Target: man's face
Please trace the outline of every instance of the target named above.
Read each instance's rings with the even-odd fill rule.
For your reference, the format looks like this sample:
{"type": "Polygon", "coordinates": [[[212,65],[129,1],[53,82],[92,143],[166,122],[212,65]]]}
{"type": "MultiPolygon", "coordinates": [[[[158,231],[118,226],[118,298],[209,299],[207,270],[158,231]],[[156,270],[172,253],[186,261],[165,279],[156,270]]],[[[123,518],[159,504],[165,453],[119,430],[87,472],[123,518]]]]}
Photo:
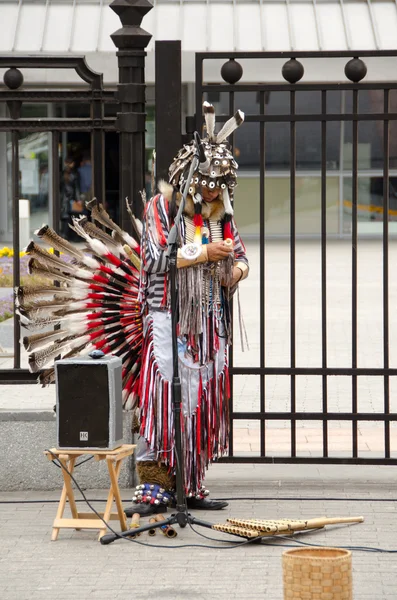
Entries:
{"type": "Polygon", "coordinates": [[[202,196],[204,201],[207,202],[211,202],[216,199],[219,195],[221,190],[217,187],[211,189],[206,186],[202,188],[202,196]]]}

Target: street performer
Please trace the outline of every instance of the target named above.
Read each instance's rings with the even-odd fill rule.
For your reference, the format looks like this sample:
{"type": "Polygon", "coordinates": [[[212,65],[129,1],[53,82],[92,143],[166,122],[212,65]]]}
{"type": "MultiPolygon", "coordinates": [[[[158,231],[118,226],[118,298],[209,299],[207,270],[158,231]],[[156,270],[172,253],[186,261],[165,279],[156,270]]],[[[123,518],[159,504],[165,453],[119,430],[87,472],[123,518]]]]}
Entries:
{"type": "MultiPolygon", "coordinates": [[[[226,139],[243,122],[244,116],[239,110],[216,135],[214,107],[206,102],[204,108],[207,136],[203,141],[206,160],[199,167],[188,184],[189,188],[179,233],[182,244],[177,258],[179,311],[178,322],[178,343],[179,373],[182,389],[182,408],[183,472],[188,509],[218,510],[227,506],[226,502],[210,500],[203,484],[206,467],[226,451],[228,442],[229,404],[228,346],[231,342],[231,322],[229,300],[239,283],[248,276],[248,260],[233,218],[232,203],[238,168],[226,139]]],[[[141,241],[141,262],[140,298],[143,309],[143,352],[139,392],[140,402],[140,435],[136,456],[137,470],[140,482],[134,496],[134,505],[126,510],[127,515],[134,513],[145,515],[165,511],[174,501],[176,459],[174,444],[174,424],[172,394],[173,368],[169,268],[167,253],[167,238],[178,208],[194,152],[194,142],[181,148],[169,169],[169,183],[159,182],[159,193],[146,204],[141,241]]]]}
{"type": "Polygon", "coordinates": [[[179,225],[180,247],[177,260],[178,296],[178,357],[182,396],[181,419],[183,454],[181,466],[188,508],[213,510],[225,507],[227,503],[210,500],[203,481],[207,467],[227,451],[229,414],[229,383],[227,359],[232,327],[229,302],[238,285],[248,274],[248,260],[233,218],[233,197],[237,179],[237,166],[226,138],[243,122],[244,115],[239,111],[215,134],[215,111],[211,104],[203,103],[207,134],[202,143],[199,166],[187,182],[195,150],[194,142],[183,146],[170,166],[168,182],[159,182],[159,192],[146,205],[142,224],[130,213],[134,237],[119,227],[111,218],[102,204],[94,198],[88,202],[92,220],[83,215],[73,218],[73,229],[86,242],[83,248],[77,247],[61,237],[47,224],[35,232],[41,240],[60,252],[60,257],[32,240],[25,251],[30,255],[29,271],[40,282],[15,289],[17,310],[25,328],[44,331],[24,337],[23,342],[29,354],[29,366],[44,387],[55,381],[54,360],[86,355],[95,350],[120,357],[122,362],[122,400],[124,409],[138,412],[139,438],[136,459],[140,482],[134,497],[134,507],[125,511],[143,514],[162,512],[174,504],[176,461],[172,384],[173,372],[169,266],[167,254],[168,235],[175,218],[186,182],[188,190],[183,216],[179,225]]]}

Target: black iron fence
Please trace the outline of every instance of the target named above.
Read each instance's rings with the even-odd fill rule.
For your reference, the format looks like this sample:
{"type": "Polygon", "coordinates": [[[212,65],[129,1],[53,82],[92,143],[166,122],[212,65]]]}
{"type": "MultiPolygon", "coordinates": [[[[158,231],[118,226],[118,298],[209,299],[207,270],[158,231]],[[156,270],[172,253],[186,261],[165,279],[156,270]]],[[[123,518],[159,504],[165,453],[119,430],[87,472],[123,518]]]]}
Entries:
{"type": "MultiPolygon", "coordinates": [[[[117,1],[110,4],[110,8],[120,17],[121,26],[111,37],[117,50],[119,81],[116,91],[105,91],[102,75],[89,68],[84,57],[72,56],[0,56],[0,69],[6,69],[4,80],[5,87],[0,89],[0,104],[6,104],[8,111],[7,117],[0,118],[0,133],[8,133],[10,137],[10,192],[12,208],[13,248],[13,288],[20,285],[20,228],[19,201],[21,197],[20,144],[21,135],[26,133],[47,132],[50,137],[49,177],[51,193],[49,208],[53,228],[58,232],[60,228],[60,161],[59,150],[62,133],[86,132],[90,137],[92,172],[92,194],[101,200],[105,200],[105,133],[117,132],[119,139],[117,143],[119,186],[117,203],[118,221],[128,231],[130,224],[125,202],[127,196],[136,214],[140,216],[142,209],[140,193],[144,188],[145,166],[145,82],[144,71],[145,49],[152,36],[140,27],[142,19],[152,8],[151,4],[131,0],[121,6],[117,1]],[[54,89],[34,89],[22,86],[26,69],[74,69],[81,81],[82,86],[74,90],[54,89]],[[38,103],[52,106],[61,103],[66,111],[69,104],[79,105],[83,103],[89,107],[88,116],[78,118],[56,115],[54,110],[50,110],[51,117],[31,116],[24,118],[22,112],[24,105],[38,103]],[[118,109],[115,117],[105,116],[105,107],[107,103],[117,104],[118,109]]],[[[21,329],[19,319],[14,310],[14,333],[13,368],[0,369],[0,383],[34,383],[37,378],[26,369],[21,367],[21,352],[20,343],[21,329]]]]}
{"type": "Polygon", "coordinates": [[[296,52],[284,65],[281,71],[286,83],[265,84],[244,84],[243,68],[237,60],[270,59],[287,59],[285,53],[274,52],[256,53],[235,52],[201,53],[196,54],[196,129],[202,130],[202,103],[208,94],[228,97],[228,116],[218,117],[218,121],[225,121],[239,106],[235,106],[236,94],[255,92],[258,99],[256,113],[246,113],[246,123],[255,123],[259,129],[259,259],[260,263],[259,306],[260,359],[258,367],[238,367],[233,364],[233,350],[230,356],[232,376],[260,376],[260,410],[256,412],[237,411],[232,404],[230,448],[229,457],[223,460],[234,462],[283,462],[397,464],[391,453],[391,424],[397,420],[397,413],[391,411],[390,379],[397,374],[397,368],[390,368],[389,336],[390,312],[395,309],[389,306],[389,214],[390,124],[397,120],[397,112],[391,111],[390,96],[397,87],[397,82],[365,82],[366,66],[363,60],[367,57],[397,57],[397,51],[378,52],[310,52],[296,52]],[[357,297],[358,289],[357,258],[358,228],[358,133],[360,123],[371,120],[379,123],[383,131],[383,197],[379,210],[382,214],[383,274],[383,366],[379,368],[361,368],[358,364],[357,297]],[[297,367],[296,249],[297,245],[296,214],[297,144],[297,125],[300,121],[320,124],[319,132],[321,145],[319,166],[321,181],[320,195],[321,227],[321,354],[318,358],[318,367],[297,367]],[[339,368],[329,366],[327,351],[327,300],[327,137],[333,124],[340,121],[351,123],[352,128],[351,269],[351,358],[346,366],[339,368]],[[265,360],[266,326],[265,288],[267,279],[265,268],[265,212],[268,199],[265,193],[266,172],[265,143],[269,123],[288,123],[290,220],[289,225],[289,288],[290,292],[289,363],[279,367],[267,366],[265,360]],[[304,73],[304,63],[307,58],[323,59],[325,80],[327,71],[327,59],[346,58],[345,76],[341,73],[341,83],[306,83],[301,81],[304,73]],[[244,421],[260,421],[260,450],[256,456],[251,453],[247,456],[236,455],[233,442],[234,424],[244,421]],[[379,412],[360,412],[358,402],[358,380],[361,376],[383,378],[383,410],[379,412]],[[314,412],[297,411],[297,379],[302,376],[320,376],[322,381],[321,410],[314,412]],[[358,444],[359,422],[382,422],[384,447],[381,457],[361,457],[358,444]],[[289,376],[289,410],[280,412],[266,410],[265,377],[274,375],[289,376]],[[318,456],[299,456],[297,449],[297,421],[307,424],[315,421],[321,421],[322,451],[318,456]],[[266,422],[290,421],[290,450],[287,456],[270,456],[266,447],[266,422]],[[332,376],[344,376],[351,381],[351,411],[337,412],[328,409],[328,384],[332,376]],[[351,456],[338,457],[329,456],[329,423],[342,421],[351,423],[351,456]],[[317,112],[298,114],[296,108],[297,94],[302,91],[321,93],[321,109],[317,112]],[[352,96],[351,109],[334,115],[328,108],[328,98],[335,90],[351,92],[352,96]],[[360,110],[358,99],[361,90],[375,90],[382,95],[381,110],[369,113],[360,110]],[[205,61],[225,59],[221,72],[224,82],[217,84],[205,84],[203,75],[205,61]],[[275,110],[270,115],[266,108],[269,92],[289,92],[289,109],[287,113],[275,110]]]}
{"type": "MultiPolygon", "coordinates": [[[[60,210],[61,205],[60,190],[60,160],[59,151],[62,132],[88,132],[91,138],[92,178],[92,192],[99,198],[105,198],[104,165],[104,131],[115,131],[116,118],[104,117],[104,105],[108,102],[114,102],[114,93],[105,91],[103,87],[102,75],[91,70],[83,57],[61,57],[0,57],[0,68],[7,68],[4,77],[5,88],[0,93],[0,101],[6,103],[8,110],[8,116],[0,119],[0,132],[10,133],[11,161],[11,185],[13,236],[13,287],[20,285],[20,227],[19,200],[21,196],[21,181],[19,161],[19,145],[21,134],[33,132],[47,132],[50,136],[51,158],[48,162],[51,170],[49,174],[51,194],[51,203],[52,227],[59,232],[61,219],[60,210]],[[79,76],[90,88],[86,91],[66,91],[62,90],[42,91],[20,90],[24,79],[23,74],[25,69],[74,69],[79,76]],[[21,118],[22,109],[26,103],[32,104],[43,103],[51,104],[62,103],[66,106],[71,103],[84,103],[89,105],[89,118],[51,117],[46,118],[38,117],[21,118]]],[[[20,327],[19,319],[14,310],[14,368],[1,370],[0,377],[2,381],[15,381],[34,382],[36,378],[26,370],[21,368],[20,327]]]]}
{"type": "MultiPolygon", "coordinates": [[[[256,376],[260,379],[259,411],[238,411],[232,403],[230,450],[228,461],[269,462],[352,463],[397,464],[392,454],[391,433],[397,414],[392,409],[390,384],[397,371],[390,366],[389,332],[392,309],[389,305],[389,260],[390,166],[391,126],[397,119],[391,98],[397,89],[397,82],[364,82],[366,57],[397,57],[397,51],[356,53],[350,52],[298,52],[286,62],[282,71],[285,83],[263,84],[243,84],[243,71],[237,60],[251,59],[286,59],[284,53],[198,53],[196,59],[196,117],[188,122],[189,133],[202,127],[201,112],[202,102],[207,94],[228,95],[228,110],[217,121],[224,121],[237,109],[236,94],[256,93],[257,111],[248,111],[245,122],[255,124],[259,131],[259,186],[258,190],[259,240],[259,365],[254,367],[236,366],[230,354],[232,376],[256,376]],[[382,367],[360,367],[358,359],[358,262],[357,257],[359,194],[359,126],[366,121],[374,121],[383,129],[382,158],[383,192],[379,211],[382,221],[382,328],[383,348],[382,367]],[[319,174],[320,179],[321,311],[321,353],[317,367],[302,367],[297,360],[297,324],[296,273],[297,235],[297,125],[302,122],[317,123],[320,141],[319,174]],[[351,126],[351,295],[351,356],[347,365],[340,367],[331,367],[327,351],[329,328],[328,319],[327,240],[329,232],[327,217],[327,141],[333,124],[342,121],[351,126]],[[269,128],[273,123],[283,123],[288,127],[289,185],[289,363],[278,367],[266,365],[266,306],[265,302],[266,266],[266,183],[268,176],[265,155],[266,139],[269,128]],[[305,58],[329,59],[346,57],[345,80],[340,83],[306,83],[302,80],[305,58]],[[234,424],[248,420],[259,422],[260,449],[256,456],[236,456],[233,441],[234,424]],[[358,383],[360,377],[375,377],[383,380],[383,411],[359,412],[358,383]],[[359,422],[381,422],[383,429],[383,452],[381,457],[361,457],[359,450],[359,422]],[[289,377],[289,411],[270,411],[266,409],[265,378],[275,375],[289,377]],[[300,411],[297,399],[298,377],[318,376],[321,380],[321,411],[300,411]],[[297,423],[321,422],[321,456],[300,456],[297,446],[297,423]],[[290,449],[287,456],[273,456],[267,451],[266,423],[278,421],[290,421],[290,449]],[[351,454],[343,457],[329,456],[329,425],[340,420],[351,424],[351,454]],[[351,386],[351,410],[343,412],[329,410],[329,380],[335,376],[349,379],[351,386]],[[224,84],[204,84],[203,61],[226,59],[222,72],[224,84]],[[297,111],[297,94],[302,91],[318,93],[321,99],[319,111],[297,111]],[[365,89],[381,94],[381,110],[366,112],[361,109],[358,96],[365,89]],[[351,94],[351,106],[337,114],[330,109],[330,96],[335,90],[351,94]],[[289,93],[289,111],[268,111],[268,98],[272,92],[289,93]]],[[[139,215],[138,193],[144,186],[144,78],[143,74],[144,48],[151,37],[147,34],[138,50],[129,25],[117,32],[120,83],[116,94],[104,90],[101,76],[91,71],[82,58],[56,57],[0,58],[0,67],[8,69],[4,80],[8,89],[0,91],[0,101],[8,103],[9,116],[0,120],[0,131],[11,134],[12,195],[14,239],[14,285],[18,286],[20,278],[19,251],[19,135],[27,131],[46,131],[51,136],[53,205],[51,222],[56,230],[59,226],[59,143],[62,132],[71,130],[88,132],[91,136],[93,164],[93,184],[95,196],[104,197],[103,165],[104,159],[104,133],[115,131],[120,133],[120,219],[123,226],[127,223],[123,210],[125,196],[132,198],[139,215]],[[87,91],[38,91],[20,90],[23,69],[32,68],[73,68],[88,85],[87,91]],[[21,108],[24,103],[84,102],[90,105],[90,116],[86,118],[21,118],[21,108]],[[104,116],[105,103],[118,101],[120,108],[117,118],[104,116]]],[[[164,76],[163,86],[169,83],[168,94],[162,94],[159,84],[156,102],[157,120],[156,143],[159,149],[158,171],[165,170],[180,144],[179,133],[170,141],[170,119],[180,124],[180,62],[177,71],[165,66],[181,52],[176,43],[161,48],[156,67],[164,76]],[[175,85],[176,104],[172,104],[171,82],[175,85]]],[[[34,382],[37,378],[21,368],[19,320],[14,316],[14,369],[0,370],[0,382],[34,382]]],[[[141,17],[135,15],[138,30],[141,17]]]]}

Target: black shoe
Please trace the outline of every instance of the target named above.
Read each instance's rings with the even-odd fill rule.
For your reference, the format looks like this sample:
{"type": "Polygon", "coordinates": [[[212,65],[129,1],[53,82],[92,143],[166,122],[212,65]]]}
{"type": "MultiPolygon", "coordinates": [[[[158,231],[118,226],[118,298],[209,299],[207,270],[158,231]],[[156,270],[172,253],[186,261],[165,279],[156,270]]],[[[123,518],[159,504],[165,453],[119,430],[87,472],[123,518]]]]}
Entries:
{"type": "Polygon", "coordinates": [[[167,506],[163,505],[156,505],[148,503],[138,503],[140,504],[135,504],[123,510],[125,514],[129,519],[133,514],[137,513],[142,516],[149,516],[155,514],[163,513],[167,512],[167,506]]]}
{"type": "Polygon", "coordinates": [[[201,499],[191,498],[186,498],[187,504],[188,509],[205,510],[219,510],[224,508],[228,506],[228,502],[224,501],[219,501],[213,500],[206,498],[201,499]]]}

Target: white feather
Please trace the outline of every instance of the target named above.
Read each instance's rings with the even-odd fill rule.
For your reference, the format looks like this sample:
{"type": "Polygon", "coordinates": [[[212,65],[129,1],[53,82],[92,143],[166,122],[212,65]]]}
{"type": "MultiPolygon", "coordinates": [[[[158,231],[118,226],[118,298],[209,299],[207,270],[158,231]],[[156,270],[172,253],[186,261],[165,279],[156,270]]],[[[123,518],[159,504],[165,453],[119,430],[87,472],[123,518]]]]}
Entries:
{"type": "Polygon", "coordinates": [[[206,101],[203,104],[205,122],[206,124],[207,134],[210,141],[214,140],[215,118],[215,113],[213,105],[206,101]]]}
{"type": "Polygon", "coordinates": [[[82,288],[86,289],[88,288],[90,284],[87,282],[76,279],[74,280],[73,280],[69,287],[71,290],[75,290],[77,288],[82,288]]]}
{"type": "Polygon", "coordinates": [[[138,244],[128,233],[124,232],[123,233],[123,237],[124,241],[134,249],[135,249],[139,246],[138,244]]]}
{"type": "Polygon", "coordinates": [[[243,123],[245,116],[242,111],[238,110],[233,117],[230,118],[224,125],[218,133],[216,137],[216,143],[219,144],[223,142],[226,139],[243,123]]]}
{"type": "Polygon", "coordinates": [[[135,224],[138,231],[140,235],[142,235],[143,227],[142,223],[138,218],[134,217],[133,216],[135,224]]]}
{"type": "Polygon", "coordinates": [[[89,235],[87,240],[90,246],[97,255],[104,256],[108,254],[109,254],[109,250],[105,245],[104,243],[99,240],[92,238],[91,239],[89,235]]]}
{"type": "Polygon", "coordinates": [[[234,213],[230,200],[230,199],[227,187],[223,191],[222,196],[223,194],[223,202],[225,210],[225,213],[228,214],[233,215],[234,213]]]}
{"type": "Polygon", "coordinates": [[[87,255],[84,255],[83,261],[85,265],[92,269],[98,269],[100,265],[98,261],[91,257],[87,255]]]}

